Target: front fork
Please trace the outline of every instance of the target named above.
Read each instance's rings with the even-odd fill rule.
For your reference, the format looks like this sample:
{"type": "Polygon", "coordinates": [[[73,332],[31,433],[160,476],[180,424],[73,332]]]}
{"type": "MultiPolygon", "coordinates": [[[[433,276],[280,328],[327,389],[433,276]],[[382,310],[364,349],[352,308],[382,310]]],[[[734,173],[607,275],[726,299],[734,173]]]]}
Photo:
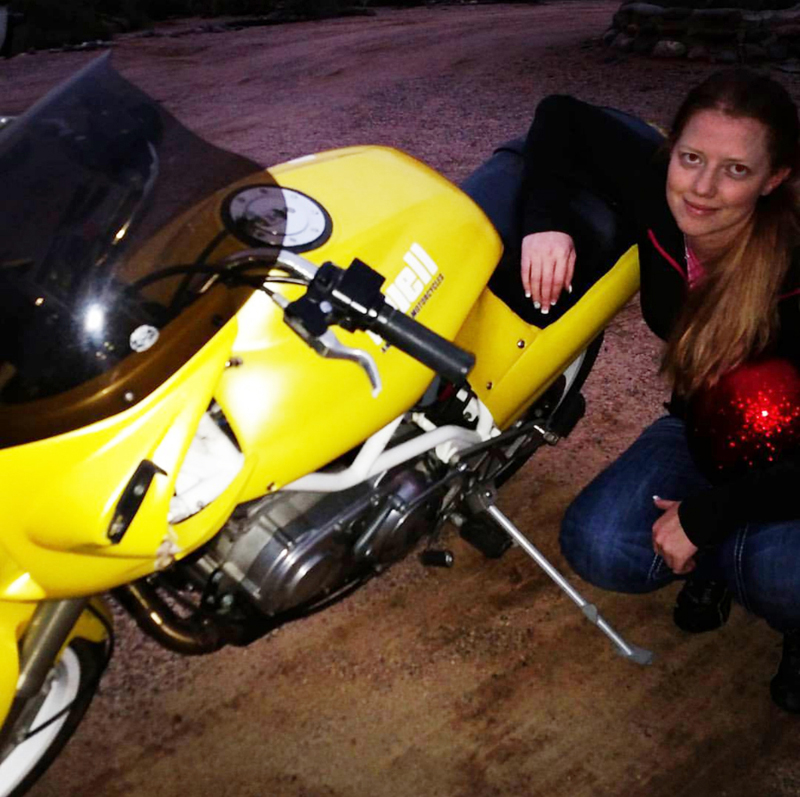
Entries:
{"type": "MultiPolygon", "coordinates": [[[[1,671],[12,678],[17,673],[16,684],[0,684],[0,690],[13,690],[13,699],[0,727],[0,761],[24,737],[39,709],[46,693],[45,686],[48,675],[61,650],[75,636],[85,637],[92,641],[100,642],[107,638],[106,629],[100,621],[90,615],[82,617],[89,603],[90,598],[82,597],[53,601],[44,601],[38,604],[29,619],[23,637],[18,645],[8,644],[3,645],[1,671]],[[18,661],[5,661],[16,653],[18,661]]],[[[0,628],[0,633],[12,633],[16,638],[15,627],[0,628]]],[[[106,610],[103,605],[99,604],[99,610],[106,610]]]]}

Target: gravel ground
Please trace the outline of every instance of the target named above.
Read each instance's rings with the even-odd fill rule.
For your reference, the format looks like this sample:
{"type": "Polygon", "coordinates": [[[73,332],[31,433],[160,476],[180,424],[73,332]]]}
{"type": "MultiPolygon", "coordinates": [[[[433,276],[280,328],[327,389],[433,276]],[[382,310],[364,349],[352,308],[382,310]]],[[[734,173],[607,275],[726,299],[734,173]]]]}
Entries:
{"type": "MultiPolygon", "coordinates": [[[[182,659],[165,653],[121,623],[119,649],[98,697],[77,736],[32,794],[38,797],[191,795],[305,797],[546,795],[552,797],[723,795],[734,797],[800,795],[800,767],[796,755],[796,721],[771,706],[766,687],[780,653],[778,636],[739,609],[720,633],[689,639],[672,627],[669,611],[674,590],[635,598],[601,593],[573,580],[616,626],[659,655],[653,667],[642,670],[616,657],[605,640],[517,549],[490,563],[453,537],[457,563],[451,571],[425,571],[411,558],[334,609],[281,630],[245,650],[226,650],[208,659],[182,659]]],[[[538,100],[550,93],[567,92],[665,124],[686,87],[713,69],[709,64],[637,60],[606,51],[597,43],[617,4],[574,0],[540,5],[447,6],[380,12],[375,16],[229,32],[121,39],[115,48],[115,65],[205,138],[268,164],[327,148],[371,142],[400,147],[458,182],[488,156],[495,144],[525,131],[538,100]]],[[[655,375],[659,349],[632,303],[609,327],[604,351],[587,385],[588,416],[568,440],[529,463],[501,494],[501,506],[564,571],[555,540],[562,509],[589,478],[616,456],[659,411],[666,392],[655,375]]],[[[15,113],[93,56],[82,52],[18,57],[0,65],[0,112],[15,113]]],[[[798,78],[781,74],[794,97],[800,98],[798,78]]],[[[197,24],[185,21],[158,29],[166,34],[197,24]]]]}

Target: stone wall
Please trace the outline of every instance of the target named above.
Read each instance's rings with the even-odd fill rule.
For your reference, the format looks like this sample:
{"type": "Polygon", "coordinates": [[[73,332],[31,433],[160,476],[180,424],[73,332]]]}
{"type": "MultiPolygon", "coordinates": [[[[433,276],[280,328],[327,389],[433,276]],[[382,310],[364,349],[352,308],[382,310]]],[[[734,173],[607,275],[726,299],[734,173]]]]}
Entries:
{"type": "Polygon", "coordinates": [[[690,7],[678,0],[661,0],[657,3],[641,2],[624,2],[614,16],[611,28],[604,34],[603,41],[615,49],[660,57],[703,59],[726,63],[749,63],[767,60],[780,61],[800,56],[800,4],[781,8],[781,0],[770,0],[770,9],[758,0],[717,0],[718,6],[713,0],[702,7],[690,7]]]}

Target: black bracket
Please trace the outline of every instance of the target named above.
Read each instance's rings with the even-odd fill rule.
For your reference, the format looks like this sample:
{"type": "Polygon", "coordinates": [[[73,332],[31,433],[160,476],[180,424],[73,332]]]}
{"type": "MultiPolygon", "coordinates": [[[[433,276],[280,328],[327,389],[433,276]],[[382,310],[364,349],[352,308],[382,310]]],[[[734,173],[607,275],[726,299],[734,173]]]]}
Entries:
{"type": "Polygon", "coordinates": [[[474,490],[470,492],[466,499],[466,503],[470,511],[476,515],[486,511],[490,507],[496,503],[497,493],[496,488],[491,484],[483,483],[475,486],[474,490]]]}

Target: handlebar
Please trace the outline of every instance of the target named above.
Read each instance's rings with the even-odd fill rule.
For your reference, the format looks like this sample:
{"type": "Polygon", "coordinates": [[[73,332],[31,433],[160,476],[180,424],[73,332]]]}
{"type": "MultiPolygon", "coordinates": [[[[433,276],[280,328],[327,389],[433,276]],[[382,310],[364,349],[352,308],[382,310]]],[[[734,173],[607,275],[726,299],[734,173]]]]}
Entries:
{"type": "Polygon", "coordinates": [[[368,327],[382,336],[386,341],[409,355],[453,383],[458,384],[465,380],[476,361],[474,355],[460,348],[415,320],[403,314],[384,302],[371,321],[368,327]]]}
{"type": "MultiPolygon", "coordinates": [[[[359,260],[355,259],[345,271],[328,262],[318,268],[297,254],[282,250],[277,261],[309,282],[309,288],[301,299],[284,306],[284,317],[288,324],[306,340],[319,342],[331,323],[339,324],[347,329],[366,329],[376,333],[389,343],[455,384],[459,384],[465,380],[474,364],[474,356],[388,304],[380,290],[384,277],[359,260]]],[[[346,356],[342,353],[347,347],[339,346],[336,354],[330,354],[330,347],[327,343],[322,347],[329,351],[329,356],[346,356]]],[[[355,359],[351,352],[348,358],[355,359]]]]}

